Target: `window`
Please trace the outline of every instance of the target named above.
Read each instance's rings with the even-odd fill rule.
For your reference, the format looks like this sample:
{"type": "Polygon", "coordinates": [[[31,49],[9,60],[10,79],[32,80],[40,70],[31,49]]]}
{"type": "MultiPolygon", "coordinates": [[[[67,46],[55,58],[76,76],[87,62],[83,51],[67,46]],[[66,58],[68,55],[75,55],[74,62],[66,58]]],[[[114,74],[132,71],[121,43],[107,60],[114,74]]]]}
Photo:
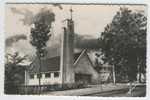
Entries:
{"type": "Polygon", "coordinates": [[[54,72],[54,77],[59,77],[59,72],[54,72]]]}
{"type": "Polygon", "coordinates": [[[106,69],[106,67],[104,67],[104,72],[106,69]]]}
{"type": "Polygon", "coordinates": [[[30,74],[30,78],[33,79],[34,78],[34,74],[30,74]]]}
{"type": "Polygon", "coordinates": [[[45,77],[48,78],[50,78],[51,77],[51,73],[45,73],[45,77]]]}
{"type": "Polygon", "coordinates": [[[43,76],[41,75],[43,74],[37,74],[37,78],[41,77],[40,78],[43,76]]]}

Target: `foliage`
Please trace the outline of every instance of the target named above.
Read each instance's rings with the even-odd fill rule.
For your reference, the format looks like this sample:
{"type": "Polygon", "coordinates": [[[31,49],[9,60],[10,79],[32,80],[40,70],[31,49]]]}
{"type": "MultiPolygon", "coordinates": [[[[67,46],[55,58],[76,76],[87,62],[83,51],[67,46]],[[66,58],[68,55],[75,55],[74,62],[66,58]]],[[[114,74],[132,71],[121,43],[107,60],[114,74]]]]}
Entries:
{"type": "Polygon", "coordinates": [[[54,18],[55,16],[53,12],[51,12],[48,10],[44,11],[46,10],[42,10],[41,12],[36,15],[34,23],[34,28],[31,28],[31,39],[30,43],[36,48],[37,52],[37,53],[41,54],[43,54],[39,56],[43,56],[44,50],[46,46],[46,42],[50,39],[48,38],[52,35],[49,34],[50,32],[51,25],[54,20],[55,20],[54,18]]]}
{"type": "Polygon", "coordinates": [[[12,54],[7,54],[6,57],[7,61],[5,65],[5,84],[4,82],[5,86],[5,93],[10,94],[15,94],[19,92],[19,88],[18,87],[22,84],[24,83],[24,73],[25,67],[20,65],[19,65],[22,61],[26,59],[26,56],[21,57],[17,51],[14,55],[12,54]]]}
{"type": "Polygon", "coordinates": [[[134,12],[130,10],[127,8],[120,8],[120,11],[118,11],[112,20],[112,22],[105,27],[104,32],[103,31],[100,38],[99,38],[101,45],[101,50],[104,55],[103,59],[106,63],[107,62],[112,65],[115,65],[115,69],[116,73],[127,75],[129,80],[132,81],[136,79],[136,76],[137,72],[144,72],[146,67],[146,23],[147,19],[143,13],[141,12],[134,12]],[[139,69],[138,67],[139,65],[139,69]]]}

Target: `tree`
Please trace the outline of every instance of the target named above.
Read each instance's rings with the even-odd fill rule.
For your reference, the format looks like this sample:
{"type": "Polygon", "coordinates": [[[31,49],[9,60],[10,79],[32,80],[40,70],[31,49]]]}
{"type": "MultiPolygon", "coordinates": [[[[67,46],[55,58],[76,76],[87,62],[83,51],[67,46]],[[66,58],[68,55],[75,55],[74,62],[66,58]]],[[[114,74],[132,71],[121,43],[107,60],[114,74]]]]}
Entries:
{"type": "Polygon", "coordinates": [[[101,63],[98,59],[102,56],[100,53],[95,53],[95,57],[96,55],[95,60],[95,67],[94,67],[99,73],[102,68],[102,61],[101,63]]]}
{"type": "Polygon", "coordinates": [[[54,17],[55,17],[54,13],[48,10],[46,10],[42,9],[41,12],[38,13],[35,18],[34,24],[34,28],[31,28],[31,39],[30,43],[36,48],[36,54],[39,59],[39,64],[40,66],[38,75],[39,77],[38,76],[39,80],[39,95],[41,91],[41,58],[45,56],[44,55],[46,44],[49,39],[50,35],[51,37],[50,31],[51,25],[54,20],[55,20],[54,17]]]}
{"type": "Polygon", "coordinates": [[[120,8],[120,11],[117,12],[113,19],[111,23],[106,26],[99,39],[99,41],[101,45],[100,49],[104,55],[103,60],[114,66],[115,74],[121,74],[116,76],[120,77],[116,79],[118,79],[122,77],[123,75],[124,77],[127,75],[129,81],[133,81],[137,79],[136,78],[137,73],[143,73],[145,72],[146,64],[146,30],[147,30],[146,26],[147,22],[147,18],[145,16],[142,12],[134,12],[130,10],[127,8],[120,8]]]}
{"type": "Polygon", "coordinates": [[[20,63],[24,61],[25,60],[27,56],[25,56],[21,57],[18,52],[13,53],[15,54],[6,54],[6,58],[5,69],[5,83],[4,81],[5,87],[5,93],[10,94],[14,94],[19,93],[19,86],[24,83],[24,73],[25,67],[20,65],[20,63]]]}

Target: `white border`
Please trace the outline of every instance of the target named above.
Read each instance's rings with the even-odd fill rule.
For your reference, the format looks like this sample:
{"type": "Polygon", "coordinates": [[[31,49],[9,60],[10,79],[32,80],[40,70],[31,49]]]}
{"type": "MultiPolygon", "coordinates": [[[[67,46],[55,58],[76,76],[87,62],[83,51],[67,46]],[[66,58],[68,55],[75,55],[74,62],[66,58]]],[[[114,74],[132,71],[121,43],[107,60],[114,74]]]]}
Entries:
{"type": "Polygon", "coordinates": [[[50,100],[48,99],[55,100],[77,100],[75,99],[85,100],[89,99],[96,100],[108,100],[112,99],[119,100],[119,99],[124,100],[126,99],[131,100],[150,100],[150,79],[150,66],[149,68],[150,62],[150,44],[149,46],[150,40],[150,35],[148,33],[150,33],[150,22],[149,17],[150,19],[150,14],[149,7],[150,3],[148,1],[150,0],[110,0],[90,0],[56,0],[27,0],[1,0],[0,3],[0,95],[1,93],[0,99],[3,100],[3,99],[7,100],[11,99],[12,100],[17,100],[15,99],[22,100],[28,100],[26,99],[35,100],[44,100],[42,99],[50,100]],[[4,54],[5,46],[4,48],[5,36],[4,32],[5,26],[4,28],[5,8],[5,3],[7,2],[16,3],[14,2],[23,3],[31,3],[29,2],[38,3],[48,2],[51,3],[97,3],[108,4],[106,3],[113,4],[147,4],[148,14],[147,19],[148,17],[148,22],[147,39],[147,96],[145,97],[140,97],[142,98],[136,97],[88,97],[70,96],[34,96],[28,95],[20,96],[4,95],[4,54]]]}

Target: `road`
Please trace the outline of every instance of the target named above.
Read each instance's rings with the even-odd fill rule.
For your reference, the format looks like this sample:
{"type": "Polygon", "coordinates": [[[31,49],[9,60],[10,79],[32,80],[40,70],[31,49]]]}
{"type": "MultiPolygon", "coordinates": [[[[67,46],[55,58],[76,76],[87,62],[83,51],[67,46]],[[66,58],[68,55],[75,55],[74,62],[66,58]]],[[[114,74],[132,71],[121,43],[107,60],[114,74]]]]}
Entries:
{"type": "Polygon", "coordinates": [[[146,86],[145,85],[143,86],[136,86],[136,87],[132,92],[132,94],[128,94],[128,90],[130,89],[127,88],[118,90],[114,90],[107,92],[102,92],[90,94],[84,95],[87,96],[93,96],[108,97],[144,97],[146,94],[146,86]]]}
{"type": "Polygon", "coordinates": [[[104,84],[102,85],[90,85],[89,87],[80,89],[65,90],[63,91],[56,91],[44,92],[43,95],[61,96],[92,96],[107,97],[142,97],[146,95],[146,85],[144,84],[133,84],[132,89],[133,89],[132,94],[132,96],[129,92],[129,87],[131,87],[127,84],[104,84]]]}
{"type": "Polygon", "coordinates": [[[88,94],[90,95],[93,94],[101,92],[111,91],[116,90],[127,88],[128,88],[128,85],[126,84],[115,84],[115,85],[111,83],[112,84],[106,84],[100,85],[102,84],[98,85],[90,85],[86,88],[76,89],[69,90],[59,91],[54,91],[44,92],[43,95],[52,95],[59,96],[57,95],[70,96],[84,96],[88,94]]]}

